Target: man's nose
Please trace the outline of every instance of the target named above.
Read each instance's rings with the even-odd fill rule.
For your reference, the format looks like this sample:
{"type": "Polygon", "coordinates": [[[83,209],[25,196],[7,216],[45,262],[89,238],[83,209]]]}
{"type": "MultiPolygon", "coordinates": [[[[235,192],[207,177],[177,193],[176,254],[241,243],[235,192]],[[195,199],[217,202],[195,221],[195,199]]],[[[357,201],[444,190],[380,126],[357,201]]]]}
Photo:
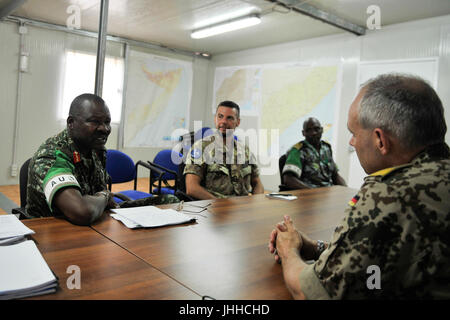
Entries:
{"type": "Polygon", "coordinates": [[[101,123],[97,128],[97,130],[108,134],[111,132],[111,128],[109,124],[103,123],[101,123]]]}

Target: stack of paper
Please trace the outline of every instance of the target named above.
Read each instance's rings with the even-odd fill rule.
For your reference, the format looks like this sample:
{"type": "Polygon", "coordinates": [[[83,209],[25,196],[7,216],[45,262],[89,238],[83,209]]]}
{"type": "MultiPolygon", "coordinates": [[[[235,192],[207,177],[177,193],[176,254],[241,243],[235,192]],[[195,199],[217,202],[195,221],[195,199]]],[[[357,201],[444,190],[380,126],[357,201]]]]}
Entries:
{"type": "Polygon", "coordinates": [[[24,225],[15,215],[11,214],[5,215],[0,215],[0,246],[4,245],[8,245],[20,242],[24,240],[26,235],[34,234],[35,232],[24,225]]]}
{"type": "Polygon", "coordinates": [[[14,299],[56,292],[55,291],[58,284],[57,280],[44,259],[33,241],[29,240],[13,245],[0,247],[0,300],[14,299]]]}
{"type": "Polygon", "coordinates": [[[161,209],[154,206],[141,206],[143,207],[124,208],[111,210],[117,214],[111,214],[111,217],[124,223],[128,228],[151,227],[155,227],[171,225],[182,224],[195,220],[196,219],[172,209],[161,209]]]}

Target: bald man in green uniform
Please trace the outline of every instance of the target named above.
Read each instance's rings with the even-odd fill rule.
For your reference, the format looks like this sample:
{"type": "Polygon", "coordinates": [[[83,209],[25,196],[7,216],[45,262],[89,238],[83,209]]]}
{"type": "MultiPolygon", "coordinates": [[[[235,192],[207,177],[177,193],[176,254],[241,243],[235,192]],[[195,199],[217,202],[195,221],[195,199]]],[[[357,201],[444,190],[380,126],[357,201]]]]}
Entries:
{"type": "MultiPolygon", "coordinates": [[[[27,218],[54,216],[63,216],[72,223],[82,225],[88,225],[100,218],[106,209],[117,207],[113,199],[113,195],[107,188],[108,175],[106,171],[106,150],[105,146],[108,137],[111,132],[111,118],[109,109],[101,97],[91,94],[82,94],[74,99],[69,110],[66,129],[45,141],[36,152],[30,161],[28,178],[26,214],[27,218]]],[[[176,197],[167,195],[159,197],[150,197],[132,201],[122,201],[120,207],[146,205],[152,205],[175,202],[180,202],[176,197]]],[[[116,193],[114,196],[123,197],[116,193]]]]}
{"type": "Polygon", "coordinates": [[[325,141],[321,140],[323,129],[319,121],[315,118],[309,118],[304,122],[302,133],[306,140],[301,141],[295,145],[288,151],[285,165],[282,174],[284,185],[289,189],[301,189],[323,187],[335,185],[346,185],[345,181],[338,173],[338,169],[333,159],[331,145],[325,141]]]}

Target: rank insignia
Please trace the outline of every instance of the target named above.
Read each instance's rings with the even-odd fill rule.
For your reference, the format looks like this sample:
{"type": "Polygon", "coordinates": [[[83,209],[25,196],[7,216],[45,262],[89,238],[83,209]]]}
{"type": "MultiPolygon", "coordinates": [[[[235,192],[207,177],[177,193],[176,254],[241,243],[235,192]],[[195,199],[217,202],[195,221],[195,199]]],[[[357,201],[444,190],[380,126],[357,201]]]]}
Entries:
{"type": "Polygon", "coordinates": [[[349,204],[350,206],[354,206],[358,201],[360,198],[358,195],[356,195],[349,201],[349,204]]]}
{"type": "Polygon", "coordinates": [[[81,157],[79,153],[80,152],[74,151],[73,154],[73,160],[75,164],[80,162],[81,161],[81,157]]]}

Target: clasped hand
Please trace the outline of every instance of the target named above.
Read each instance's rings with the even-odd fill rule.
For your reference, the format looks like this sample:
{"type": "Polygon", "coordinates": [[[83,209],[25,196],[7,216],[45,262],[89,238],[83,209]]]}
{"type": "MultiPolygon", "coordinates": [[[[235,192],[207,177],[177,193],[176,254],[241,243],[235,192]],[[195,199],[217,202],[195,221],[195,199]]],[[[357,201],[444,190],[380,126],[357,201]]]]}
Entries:
{"type": "Polygon", "coordinates": [[[290,217],[286,215],[284,217],[284,221],[277,224],[275,229],[271,232],[268,247],[270,253],[274,254],[275,259],[279,264],[283,260],[288,258],[290,255],[294,254],[298,256],[302,248],[303,244],[303,240],[301,234],[296,230],[290,217]]]}

